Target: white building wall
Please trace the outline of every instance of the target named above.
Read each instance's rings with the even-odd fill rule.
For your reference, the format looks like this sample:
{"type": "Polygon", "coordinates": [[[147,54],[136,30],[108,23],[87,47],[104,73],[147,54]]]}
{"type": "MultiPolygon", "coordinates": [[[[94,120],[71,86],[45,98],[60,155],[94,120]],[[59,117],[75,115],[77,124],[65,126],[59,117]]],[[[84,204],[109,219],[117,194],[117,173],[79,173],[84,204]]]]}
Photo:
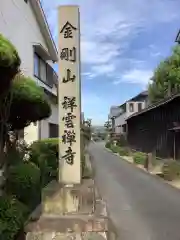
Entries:
{"type": "Polygon", "coordinates": [[[138,112],[138,104],[141,103],[142,104],[142,108],[143,110],[146,106],[146,102],[145,101],[143,102],[127,102],[126,105],[126,110],[127,114],[126,118],[127,118],[133,114],[137,112],[138,112]],[[133,108],[134,111],[132,112],[130,112],[130,104],[132,103],[134,107],[133,106],[134,110],[133,108]]]}
{"type": "Polygon", "coordinates": [[[123,133],[123,130],[121,126],[119,125],[123,125],[126,124],[126,119],[132,115],[133,114],[137,112],[138,112],[138,103],[141,103],[142,104],[142,108],[143,110],[146,106],[146,102],[127,102],[126,105],[126,112],[122,113],[122,114],[115,118],[115,133],[123,133]],[[132,103],[134,107],[133,108],[133,112],[130,111],[130,104],[132,103]]]}
{"type": "MultiPolygon", "coordinates": [[[[33,78],[39,85],[44,86],[47,90],[51,91],[51,89],[39,80],[34,77],[34,61],[33,48],[33,44],[37,43],[41,44],[48,51],[47,46],[42,35],[34,13],[28,0],[28,4],[24,0],[0,0],[0,32],[14,44],[20,56],[21,60],[21,69],[25,75],[33,78]]],[[[25,140],[29,143],[33,141],[38,139],[38,129],[39,123],[35,126],[32,124],[25,129],[25,140]]],[[[49,121],[52,121],[57,124],[58,122],[58,110],[53,110],[57,106],[52,106],[52,115],[49,119],[49,121]]],[[[47,138],[48,136],[47,126],[48,126],[48,120],[44,120],[43,122],[44,130],[42,126],[41,129],[43,137],[47,138]]],[[[52,91],[56,93],[55,87],[52,91]]]]}
{"type": "Polygon", "coordinates": [[[122,125],[126,123],[126,121],[125,120],[127,115],[125,111],[124,113],[119,116],[115,118],[115,133],[118,133],[116,134],[121,133],[122,133],[122,127],[119,127],[119,125],[122,125]]]}

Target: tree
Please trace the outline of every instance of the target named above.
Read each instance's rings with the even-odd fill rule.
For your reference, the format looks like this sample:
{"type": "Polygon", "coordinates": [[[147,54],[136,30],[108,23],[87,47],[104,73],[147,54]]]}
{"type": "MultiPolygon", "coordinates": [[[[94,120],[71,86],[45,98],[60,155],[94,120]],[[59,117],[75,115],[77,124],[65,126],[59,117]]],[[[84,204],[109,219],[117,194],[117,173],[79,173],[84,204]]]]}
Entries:
{"type": "Polygon", "coordinates": [[[32,122],[40,121],[41,120],[47,118],[51,115],[51,109],[50,104],[47,99],[42,88],[35,83],[32,79],[21,74],[17,75],[12,84],[12,90],[11,88],[12,97],[12,101],[10,109],[10,114],[8,120],[8,122],[10,126],[10,130],[18,130],[22,129],[27,126],[32,122]]]}
{"type": "Polygon", "coordinates": [[[180,46],[176,46],[173,50],[172,55],[160,63],[158,67],[157,67],[151,80],[152,81],[149,85],[148,89],[150,102],[153,103],[163,99],[176,93],[180,92],[180,46]]]}
{"type": "Polygon", "coordinates": [[[3,159],[2,155],[4,147],[5,140],[4,136],[6,131],[7,120],[9,113],[9,109],[11,101],[11,95],[9,92],[11,85],[13,79],[20,70],[20,66],[21,62],[20,58],[16,49],[9,41],[0,34],[0,80],[1,78],[0,85],[0,157],[1,161],[3,159]]]}
{"type": "Polygon", "coordinates": [[[51,114],[51,108],[49,103],[45,96],[45,94],[41,87],[36,85],[36,83],[30,78],[23,75],[20,71],[20,64],[21,62],[18,53],[13,45],[6,39],[0,34],[0,79],[1,77],[0,86],[0,168],[4,165],[5,158],[4,157],[4,147],[9,141],[9,137],[8,132],[22,129],[27,126],[32,122],[39,121],[50,116],[51,114]]]}
{"type": "Polygon", "coordinates": [[[0,86],[0,96],[7,91],[10,87],[10,85],[15,75],[19,72],[21,61],[17,51],[15,47],[5,38],[0,33],[0,79],[1,77],[0,86]]]}

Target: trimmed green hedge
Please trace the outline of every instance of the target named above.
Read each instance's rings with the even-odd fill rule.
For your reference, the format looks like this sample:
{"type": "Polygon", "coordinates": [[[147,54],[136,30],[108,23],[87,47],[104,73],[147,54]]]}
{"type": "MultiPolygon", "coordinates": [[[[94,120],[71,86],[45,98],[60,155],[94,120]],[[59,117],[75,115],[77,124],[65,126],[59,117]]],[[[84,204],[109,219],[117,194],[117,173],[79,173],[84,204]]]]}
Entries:
{"type": "Polygon", "coordinates": [[[45,139],[34,142],[32,144],[30,147],[30,156],[29,161],[33,162],[34,163],[40,168],[41,172],[41,183],[43,186],[47,184],[49,182],[54,179],[57,179],[58,175],[58,169],[59,165],[58,157],[59,147],[58,142],[58,138],[53,138],[49,139],[45,139]]]}
{"type": "Polygon", "coordinates": [[[24,222],[26,219],[28,215],[28,210],[26,206],[21,203],[13,197],[9,196],[2,196],[4,197],[0,197],[0,239],[5,240],[13,240],[18,231],[23,227],[24,222]]]}
{"type": "Polygon", "coordinates": [[[112,151],[112,152],[117,153],[119,152],[119,147],[112,144],[110,148],[112,151]]]}
{"type": "Polygon", "coordinates": [[[146,160],[146,156],[147,157],[145,153],[139,152],[135,152],[133,155],[133,160],[135,164],[137,164],[144,165],[146,160]]]}
{"type": "Polygon", "coordinates": [[[106,148],[111,148],[111,142],[107,142],[105,145],[106,148]]]}
{"type": "Polygon", "coordinates": [[[10,194],[14,195],[17,199],[26,205],[31,209],[33,209],[40,201],[41,193],[40,174],[40,170],[35,164],[28,162],[23,162],[9,168],[5,186],[6,190],[7,193],[10,194]]]}
{"type": "Polygon", "coordinates": [[[129,156],[129,152],[128,148],[124,147],[119,147],[119,148],[118,152],[120,156],[129,156]]]}

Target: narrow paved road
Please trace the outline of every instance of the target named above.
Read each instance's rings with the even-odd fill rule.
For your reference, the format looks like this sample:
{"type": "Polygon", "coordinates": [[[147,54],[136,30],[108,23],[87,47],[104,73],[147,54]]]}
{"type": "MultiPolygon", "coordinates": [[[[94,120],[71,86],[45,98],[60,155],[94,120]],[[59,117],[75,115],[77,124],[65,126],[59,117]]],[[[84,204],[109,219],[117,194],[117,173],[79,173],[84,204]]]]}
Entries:
{"type": "Polygon", "coordinates": [[[94,160],[93,160],[96,170],[96,180],[102,196],[106,201],[110,215],[118,231],[119,239],[124,240],[180,240],[180,190],[175,189],[156,177],[150,175],[137,168],[131,164],[123,160],[109,152],[104,148],[102,143],[92,143],[89,148],[94,160]]]}

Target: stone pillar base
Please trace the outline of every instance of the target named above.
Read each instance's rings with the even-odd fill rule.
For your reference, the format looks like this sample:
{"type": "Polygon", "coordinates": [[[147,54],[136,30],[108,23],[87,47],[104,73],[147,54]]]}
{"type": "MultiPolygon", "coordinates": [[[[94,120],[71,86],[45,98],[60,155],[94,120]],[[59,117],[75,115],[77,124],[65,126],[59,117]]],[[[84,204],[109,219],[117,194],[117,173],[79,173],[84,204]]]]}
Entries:
{"type": "Polygon", "coordinates": [[[105,202],[101,199],[99,195],[97,190],[94,185],[94,181],[90,179],[83,181],[81,185],[67,186],[63,186],[56,182],[52,182],[43,190],[42,194],[43,198],[41,207],[38,207],[36,210],[31,216],[28,223],[25,228],[26,236],[26,240],[58,240],[73,239],[71,240],[80,239],[78,240],[87,239],[116,239],[116,235],[115,230],[112,223],[107,214],[105,202]]]}

